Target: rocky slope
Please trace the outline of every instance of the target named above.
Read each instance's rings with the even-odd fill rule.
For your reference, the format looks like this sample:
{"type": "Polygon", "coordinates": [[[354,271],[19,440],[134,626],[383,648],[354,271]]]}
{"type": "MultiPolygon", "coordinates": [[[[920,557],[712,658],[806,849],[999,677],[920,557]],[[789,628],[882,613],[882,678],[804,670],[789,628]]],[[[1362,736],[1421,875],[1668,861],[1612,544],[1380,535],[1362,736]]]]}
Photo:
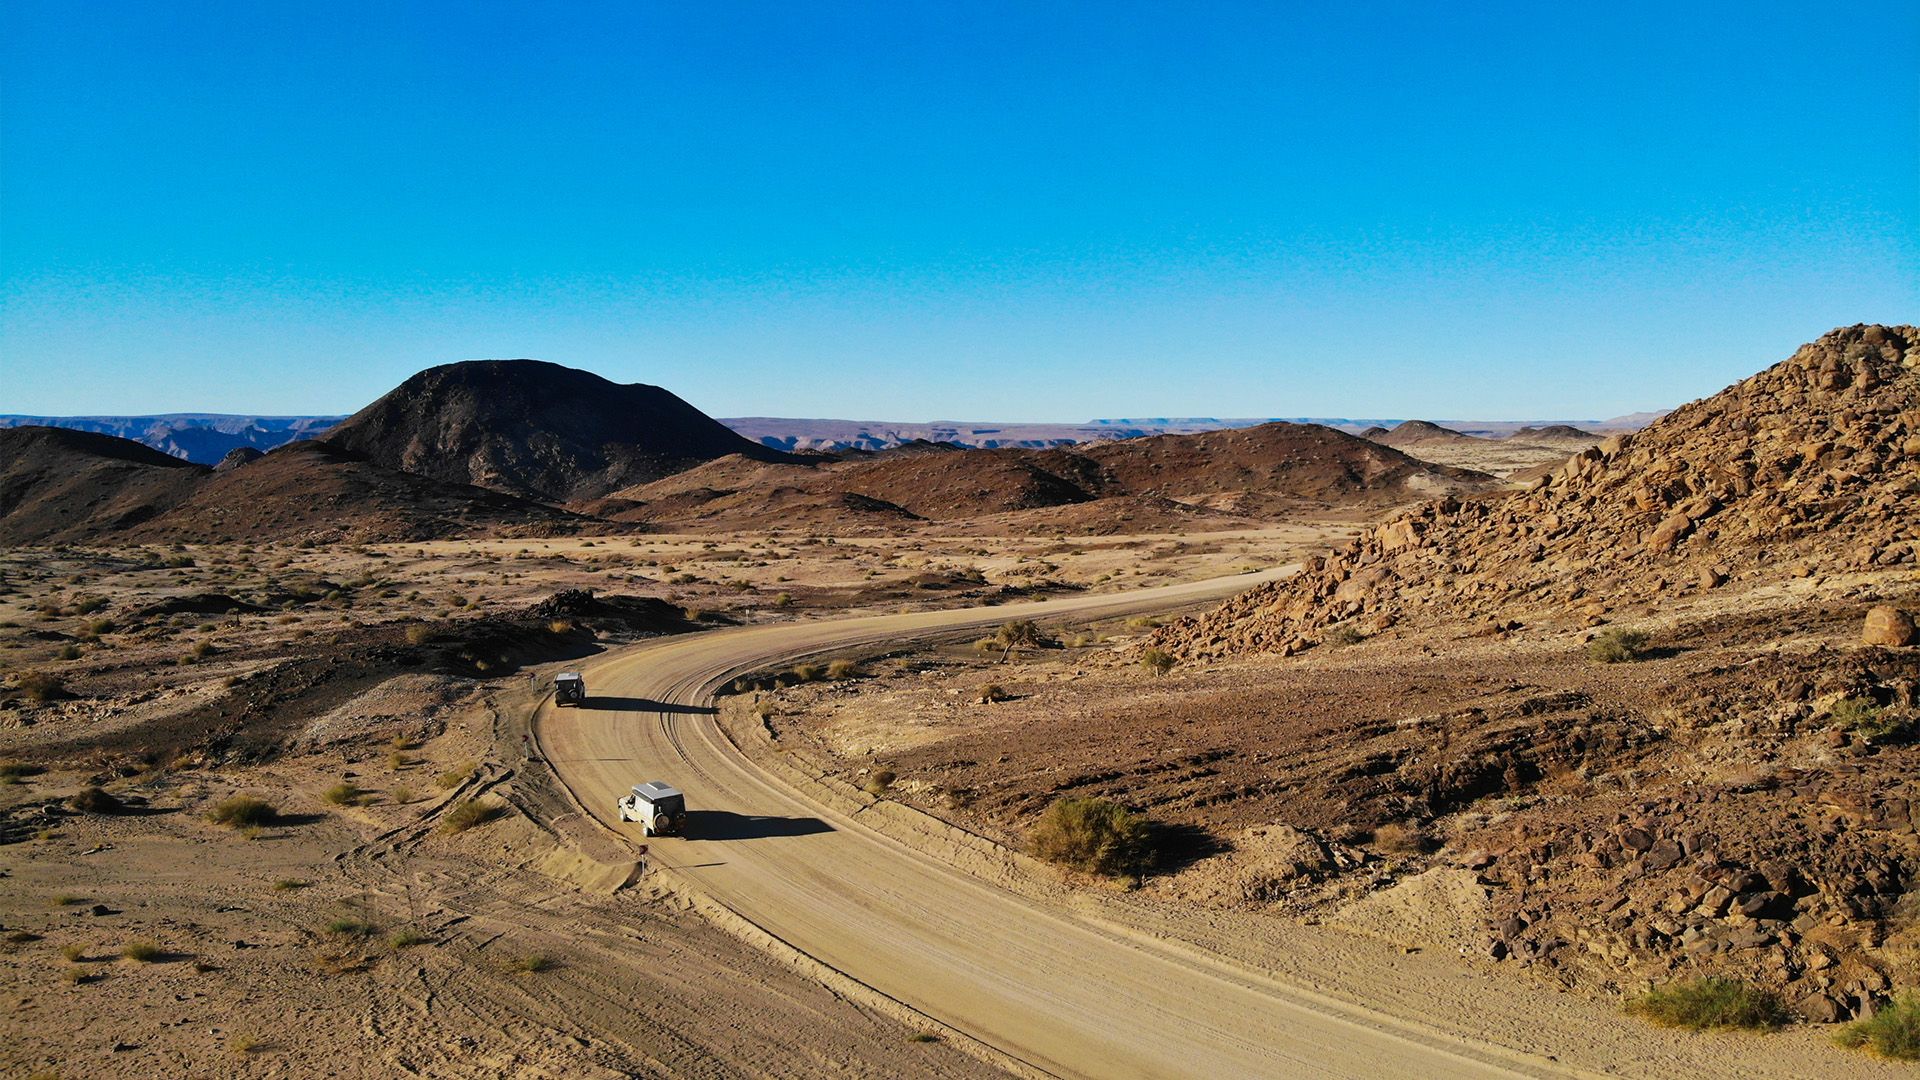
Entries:
{"type": "Polygon", "coordinates": [[[1193,661],[1312,652],[1279,670],[1317,672],[1340,688],[1290,701],[1342,721],[1327,699],[1350,685],[1369,685],[1383,742],[1344,779],[1356,782],[1337,819],[1288,821],[1325,835],[1387,823],[1447,837],[1432,871],[1469,877],[1489,919],[1465,949],[1570,983],[1626,993],[1666,979],[1730,974],[1777,991],[1799,1015],[1822,1022],[1866,1013],[1920,978],[1920,658],[1906,613],[1919,607],[1920,330],[1858,325],[1832,332],[1778,365],[1629,437],[1615,435],[1518,494],[1436,501],[1377,527],[1300,575],[1156,632],[1155,645],[1193,661]],[[1603,664],[1583,654],[1583,637],[1607,622],[1653,633],[1640,663],[1603,664]],[[1459,684],[1477,676],[1487,691],[1463,697],[1459,684]]]}
{"type": "Polygon", "coordinates": [[[66,542],[134,526],[166,511],[188,496],[207,474],[207,469],[126,439],[89,432],[49,427],[20,427],[0,430],[0,545],[66,542]]]}
{"type": "Polygon", "coordinates": [[[552,503],[598,498],[732,453],[762,460],[783,460],[785,455],[746,440],[666,390],[646,384],[616,384],[591,373],[544,362],[524,359],[472,361],[439,366],[422,371],[334,428],[326,437],[378,464],[448,482],[468,484],[552,503]]]}
{"type": "Polygon", "coordinates": [[[1248,593],[1209,615],[1162,630],[1159,643],[1185,656],[1210,657],[1253,651],[1298,652],[1340,627],[1367,635],[1407,622],[1580,620],[1598,623],[1625,606],[1725,584],[1856,567],[1911,565],[1920,554],[1913,507],[1920,506],[1920,329],[1859,325],[1832,332],[1774,367],[1707,399],[1682,407],[1638,434],[1615,434],[1515,495],[1437,500],[1372,530],[1293,580],[1248,593]]]}

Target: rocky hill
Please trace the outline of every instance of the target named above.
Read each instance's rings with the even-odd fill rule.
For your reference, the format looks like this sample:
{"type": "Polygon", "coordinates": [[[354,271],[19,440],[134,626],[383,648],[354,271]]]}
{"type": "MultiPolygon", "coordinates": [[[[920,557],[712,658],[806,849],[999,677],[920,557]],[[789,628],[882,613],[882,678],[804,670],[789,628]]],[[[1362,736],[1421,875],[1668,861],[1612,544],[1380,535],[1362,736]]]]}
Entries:
{"type": "Polygon", "coordinates": [[[622,505],[583,504],[583,508],[625,519],[686,526],[742,528],[797,524],[839,514],[843,523],[918,520],[949,522],[993,521],[994,528],[1019,529],[1022,515],[1080,506],[1076,512],[1035,515],[1033,527],[1098,533],[1121,521],[1222,527],[1302,509],[1378,509],[1450,492],[1473,493],[1499,486],[1485,474],[1420,462],[1387,447],[1315,425],[1273,423],[1251,428],[1153,437],[1056,449],[941,450],[904,448],[848,460],[780,464],[731,457],[616,494],[622,505]]]}
{"type": "Polygon", "coordinates": [[[1793,357],[1710,398],[1682,407],[1639,433],[1613,435],[1512,496],[1436,500],[1374,529],[1296,578],[1243,595],[1212,614],[1162,629],[1159,643],[1186,656],[1211,657],[1250,651],[1298,652],[1334,632],[1376,633],[1405,622],[1563,619],[1598,622],[1619,608],[1690,590],[1854,567],[1912,564],[1920,555],[1914,507],[1920,506],[1920,332],[1913,327],[1856,326],[1835,331],[1797,351],[1793,357]]]}
{"type": "Polygon", "coordinates": [[[218,463],[227,453],[243,447],[263,451],[300,439],[311,438],[340,421],[340,416],[253,416],[222,414],[183,413],[142,416],[78,416],[55,417],[0,415],[0,428],[31,426],[58,427],[119,437],[144,444],[176,458],[207,465],[218,463]]]}
{"type": "Polygon", "coordinates": [[[589,523],[588,519],[535,502],[466,485],[450,484],[373,464],[353,452],[323,441],[299,441],[262,454],[249,448],[234,450],[216,470],[187,462],[130,440],[71,429],[25,427],[0,430],[0,546],[77,542],[242,541],[285,539],[364,542],[484,535],[510,535],[525,531],[571,532],[589,523]]]}
{"type": "Polygon", "coordinates": [[[554,503],[598,498],[730,454],[779,461],[787,456],[747,440],[664,389],[646,384],[616,384],[594,374],[545,362],[521,359],[470,361],[434,367],[418,373],[329,432],[327,438],[381,466],[554,503]]]}
{"type": "Polygon", "coordinates": [[[1375,441],[1392,446],[1409,446],[1439,442],[1445,443],[1479,441],[1474,436],[1424,420],[1408,420],[1383,433],[1371,436],[1375,441]]]}
{"type": "Polygon", "coordinates": [[[209,470],[129,440],[84,431],[47,427],[0,428],[0,545],[67,542],[135,526],[162,513],[187,497],[202,481],[209,470]]]}
{"type": "Polygon", "coordinates": [[[128,540],[247,541],[290,539],[361,543],[457,537],[568,533],[591,523],[589,519],[533,501],[464,484],[449,483],[377,465],[330,441],[301,441],[215,470],[166,512],[118,534],[128,540]]]}

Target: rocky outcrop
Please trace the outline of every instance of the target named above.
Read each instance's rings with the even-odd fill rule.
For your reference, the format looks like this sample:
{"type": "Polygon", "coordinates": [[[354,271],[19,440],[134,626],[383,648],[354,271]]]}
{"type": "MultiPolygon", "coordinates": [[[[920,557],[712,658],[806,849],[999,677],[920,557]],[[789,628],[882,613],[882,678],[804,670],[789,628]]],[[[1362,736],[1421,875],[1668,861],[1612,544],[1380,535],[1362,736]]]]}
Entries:
{"type": "Polygon", "coordinates": [[[1617,608],[1728,581],[1915,564],[1920,552],[1913,508],[1920,505],[1920,330],[1909,326],[1857,326],[1833,331],[1774,367],[1707,399],[1682,407],[1640,433],[1613,435],[1511,496],[1441,498],[1364,534],[1345,549],[1312,563],[1300,577],[1242,595],[1209,615],[1163,628],[1154,643],[1191,659],[1251,652],[1291,653],[1312,646],[1339,624],[1366,635],[1394,626],[1455,620],[1470,629],[1538,618],[1602,622],[1617,608]]]}

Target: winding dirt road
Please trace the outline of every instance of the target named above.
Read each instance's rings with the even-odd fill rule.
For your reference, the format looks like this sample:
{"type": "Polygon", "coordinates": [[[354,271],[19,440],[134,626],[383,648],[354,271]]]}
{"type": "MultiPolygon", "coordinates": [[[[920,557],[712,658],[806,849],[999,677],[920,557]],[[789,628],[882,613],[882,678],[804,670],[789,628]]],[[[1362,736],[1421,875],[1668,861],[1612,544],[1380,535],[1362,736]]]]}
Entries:
{"type": "Polygon", "coordinates": [[[974,609],[863,617],[718,631],[640,647],[587,669],[592,709],[542,709],[535,722],[542,749],[562,781],[591,813],[609,825],[637,835],[638,825],[617,825],[613,805],[633,782],[660,778],[684,789],[694,815],[693,839],[652,839],[650,856],[719,904],[797,949],[881,994],[990,1047],[1018,1070],[1065,1076],[1310,1077],[1565,1075],[1571,1071],[1545,1058],[1525,1057],[1349,1006],[1152,938],[1127,934],[992,886],[799,795],[745,758],[706,714],[713,689],[738,674],[809,653],[929,636],[1016,619],[1092,618],[1164,609],[1230,595],[1288,570],[1134,592],[974,609]]]}

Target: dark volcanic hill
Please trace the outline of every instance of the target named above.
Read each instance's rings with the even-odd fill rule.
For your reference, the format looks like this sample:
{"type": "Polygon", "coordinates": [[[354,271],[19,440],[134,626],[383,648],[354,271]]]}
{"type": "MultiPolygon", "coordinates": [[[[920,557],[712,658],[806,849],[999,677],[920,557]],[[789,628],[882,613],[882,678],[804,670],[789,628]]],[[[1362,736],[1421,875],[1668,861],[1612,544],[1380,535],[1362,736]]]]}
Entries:
{"type": "Polygon", "coordinates": [[[157,516],[186,498],[208,474],[208,470],[132,441],[108,435],[53,427],[0,428],[0,545],[70,541],[133,526],[157,516]]]}
{"type": "Polygon", "coordinates": [[[1211,657],[1259,651],[1297,652],[1348,619],[1365,631],[1439,621],[1601,619],[1617,608],[1740,580],[1745,586],[1822,572],[1919,564],[1920,435],[1920,328],[1857,325],[1833,331],[1780,363],[1709,398],[1681,407],[1638,433],[1612,435],[1510,497],[1436,501],[1380,526],[1300,576],[1241,595],[1206,617],[1163,629],[1160,642],[1188,656],[1211,657]]]}
{"type": "Polygon", "coordinates": [[[787,455],[748,441],[663,388],[642,384],[617,384],[591,373],[541,361],[517,359],[460,362],[424,370],[334,428],[326,438],[378,464],[448,482],[469,484],[553,503],[593,499],[733,453],[764,460],[786,460],[787,455]]]}

